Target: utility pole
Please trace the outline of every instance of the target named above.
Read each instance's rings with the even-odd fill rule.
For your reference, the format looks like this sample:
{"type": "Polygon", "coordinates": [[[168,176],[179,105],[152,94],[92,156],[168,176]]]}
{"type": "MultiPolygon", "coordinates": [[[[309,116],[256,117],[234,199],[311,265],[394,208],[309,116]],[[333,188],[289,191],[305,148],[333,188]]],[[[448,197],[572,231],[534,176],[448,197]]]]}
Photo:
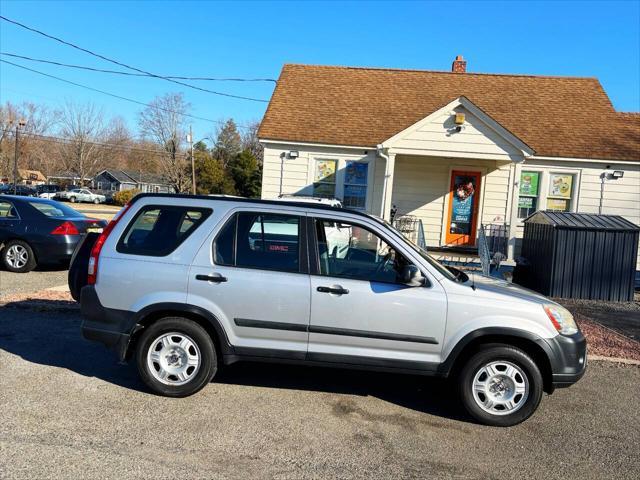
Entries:
{"type": "Polygon", "coordinates": [[[187,137],[187,139],[190,145],[191,168],[192,174],[192,191],[193,195],[196,195],[196,184],[195,171],[194,156],[193,143],[192,126],[190,125],[189,133],[187,137]]]}
{"type": "Polygon", "coordinates": [[[15,136],[15,143],[14,160],[13,177],[14,191],[14,195],[17,195],[17,189],[18,167],[19,145],[19,129],[27,124],[25,120],[19,120],[16,125],[15,136]]]}

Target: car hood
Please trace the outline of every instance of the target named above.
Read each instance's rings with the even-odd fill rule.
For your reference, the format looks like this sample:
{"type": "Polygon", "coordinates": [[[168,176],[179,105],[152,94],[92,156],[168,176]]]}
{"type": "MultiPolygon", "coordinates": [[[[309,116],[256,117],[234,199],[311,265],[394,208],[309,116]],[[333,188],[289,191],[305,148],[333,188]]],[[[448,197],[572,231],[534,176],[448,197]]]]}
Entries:
{"type": "Polygon", "coordinates": [[[473,273],[468,272],[469,280],[465,283],[470,286],[475,286],[477,292],[493,298],[512,300],[517,299],[522,301],[535,303],[539,304],[550,303],[548,298],[541,294],[518,285],[502,280],[473,273]]]}

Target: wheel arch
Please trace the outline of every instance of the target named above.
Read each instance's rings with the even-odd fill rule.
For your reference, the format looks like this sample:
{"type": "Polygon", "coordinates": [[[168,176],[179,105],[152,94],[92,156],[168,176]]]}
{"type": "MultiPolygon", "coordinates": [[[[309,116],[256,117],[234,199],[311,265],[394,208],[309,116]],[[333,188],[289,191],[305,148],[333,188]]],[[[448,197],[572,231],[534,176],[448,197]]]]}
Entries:
{"type": "Polygon", "coordinates": [[[550,394],[554,391],[552,361],[554,354],[544,339],[533,333],[521,330],[498,327],[494,328],[484,328],[471,332],[461,339],[452,350],[439,369],[444,376],[452,376],[456,375],[469,357],[483,345],[492,344],[503,344],[521,349],[531,357],[539,368],[543,378],[543,385],[544,391],[550,394]]]}
{"type": "MultiPolygon", "coordinates": [[[[161,303],[148,306],[139,311],[135,317],[135,323],[125,355],[125,358],[129,358],[135,349],[142,332],[146,328],[163,318],[170,317],[182,317],[193,321],[205,329],[213,341],[219,355],[228,355],[233,353],[233,348],[229,342],[225,331],[220,321],[213,315],[209,312],[199,307],[194,305],[175,303],[161,303]]],[[[222,356],[218,359],[222,362],[222,356]]]]}

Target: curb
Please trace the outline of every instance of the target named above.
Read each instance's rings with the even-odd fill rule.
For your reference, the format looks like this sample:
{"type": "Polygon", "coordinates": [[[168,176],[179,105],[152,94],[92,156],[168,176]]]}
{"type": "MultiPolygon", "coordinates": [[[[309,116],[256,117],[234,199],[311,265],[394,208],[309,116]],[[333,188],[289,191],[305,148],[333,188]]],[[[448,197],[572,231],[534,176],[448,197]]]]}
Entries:
{"type": "Polygon", "coordinates": [[[621,364],[630,365],[640,366],[640,360],[629,359],[625,358],[609,357],[597,355],[588,355],[588,361],[602,361],[621,364]]]}

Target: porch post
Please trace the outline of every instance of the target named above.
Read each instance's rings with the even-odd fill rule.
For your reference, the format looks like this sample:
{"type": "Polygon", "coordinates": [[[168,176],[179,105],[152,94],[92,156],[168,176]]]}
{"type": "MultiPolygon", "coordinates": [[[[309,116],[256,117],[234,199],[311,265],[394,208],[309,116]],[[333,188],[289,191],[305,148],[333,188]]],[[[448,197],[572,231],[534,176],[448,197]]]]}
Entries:
{"type": "Polygon", "coordinates": [[[396,153],[388,153],[386,161],[382,205],[382,218],[386,220],[390,220],[390,214],[392,206],[393,185],[395,165],[395,161],[396,153]]]}
{"type": "Polygon", "coordinates": [[[511,182],[511,193],[509,201],[511,202],[509,225],[509,234],[507,254],[508,261],[514,261],[516,241],[516,236],[518,221],[518,209],[519,189],[519,185],[522,167],[522,161],[514,164],[512,181],[511,182]]]}

